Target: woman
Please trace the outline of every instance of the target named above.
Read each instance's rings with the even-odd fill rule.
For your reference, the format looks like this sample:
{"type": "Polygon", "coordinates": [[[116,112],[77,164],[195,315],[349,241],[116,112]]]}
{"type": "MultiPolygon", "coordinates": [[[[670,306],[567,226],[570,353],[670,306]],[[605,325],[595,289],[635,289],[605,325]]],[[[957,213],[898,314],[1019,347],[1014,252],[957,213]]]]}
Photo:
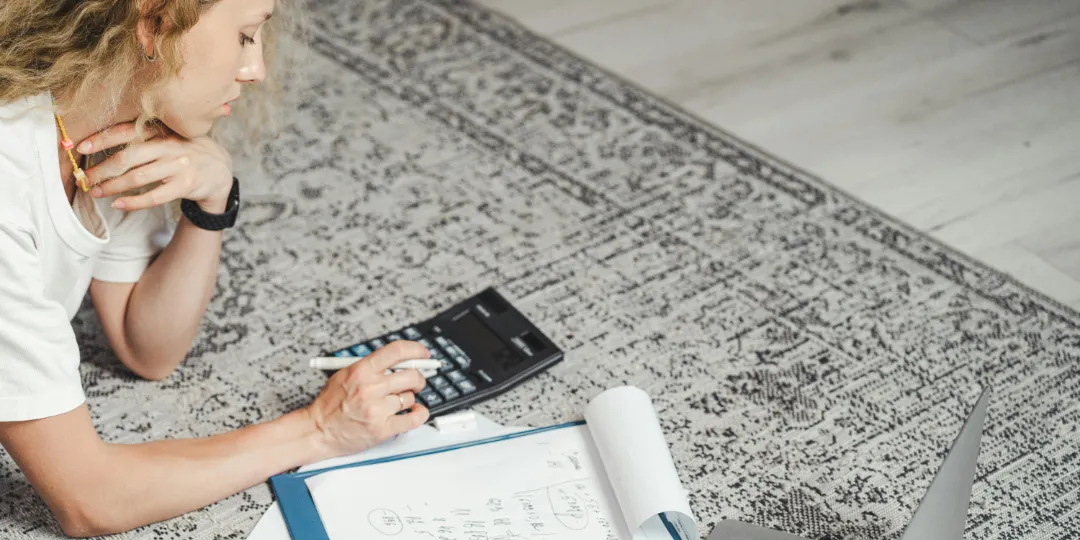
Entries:
{"type": "Polygon", "coordinates": [[[229,154],[208,135],[217,120],[230,112],[231,102],[265,77],[262,41],[271,37],[267,21],[276,7],[273,0],[4,0],[0,5],[0,255],[0,440],[69,536],[85,536],[119,532],[189,512],[266,480],[269,476],[309,462],[359,451],[425,422],[429,411],[414,402],[413,393],[423,389],[424,377],[412,369],[385,376],[384,370],[401,360],[428,357],[428,350],[415,342],[398,342],[335,374],[311,405],[267,423],[204,439],[168,440],[132,445],[107,444],[97,436],[85,403],[78,368],[80,355],[70,322],[87,290],[115,355],[133,372],[148,379],[164,379],[187,354],[213,291],[223,229],[233,221],[239,205],[229,154]],[[169,217],[178,200],[182,216],[169,217]],[[100,152],[125,145],[111,156],[100,152]]]}

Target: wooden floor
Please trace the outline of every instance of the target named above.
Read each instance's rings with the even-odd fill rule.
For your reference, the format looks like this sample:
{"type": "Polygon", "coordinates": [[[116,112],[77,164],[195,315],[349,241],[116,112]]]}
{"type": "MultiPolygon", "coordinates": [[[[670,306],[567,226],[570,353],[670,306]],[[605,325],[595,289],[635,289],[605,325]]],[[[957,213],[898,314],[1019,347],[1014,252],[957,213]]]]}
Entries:
{"type": "Polygon", "coordinates": [[[599,64],[832,183],[1068,305],[1080,309],[1080,0],[592,0],[478,0],[599,64]]]}

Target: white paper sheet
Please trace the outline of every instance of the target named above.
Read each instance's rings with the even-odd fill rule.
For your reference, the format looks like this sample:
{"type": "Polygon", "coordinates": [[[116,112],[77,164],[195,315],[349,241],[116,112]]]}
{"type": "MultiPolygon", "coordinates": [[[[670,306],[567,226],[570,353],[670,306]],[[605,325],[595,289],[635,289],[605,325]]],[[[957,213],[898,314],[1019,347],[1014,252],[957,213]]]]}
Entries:
{"type": "Polygon", "coordinates": [[[639,389],[626,387],[607,391],[593,401],[586,410],[587,425],[554,430],[512,440],[365,467],[340,470],[306,481],[331,540],[389,538],[396,540],[467,539],[478,538],[586,540],[696,540],[699,535],[649,397],[639,389]]]}
{"type": "MultiPolygon", "coordinates": [[[[472,431],[442,435],[434,428],[426,425],[401,435],[369,450],[355,454],[326,460],[300,467],[301,472],[374,459],[387,456],[423,450],[491,437],[522,430],[528,428],[505,427],[477,413],[477,428],[472,431]]],[[[249,534],[248,540],[292,540],[276,500],[263,515],[249,534]]]]}
{"type": "Polygon", "coordinates": [[[430,540],[434,538],[460,540],[479,538],[586,540],[628,538],[608,483],[585,426],[574,426],[502,442],[330,473],[310,490],[330,540],[361,539],[430,540]]]}
{"type": "Polygon", "coordinates": [[[698,533],[685,491],[680,480],[650,398],[645,392],[637,388],[627,386],[609,390],[594,398],[586,408],[585,418],[629,529],[635,531],[634,540],[657,538],[671,539],[658,515],[664,514],[684,539],[699,539],[698,533]]]}

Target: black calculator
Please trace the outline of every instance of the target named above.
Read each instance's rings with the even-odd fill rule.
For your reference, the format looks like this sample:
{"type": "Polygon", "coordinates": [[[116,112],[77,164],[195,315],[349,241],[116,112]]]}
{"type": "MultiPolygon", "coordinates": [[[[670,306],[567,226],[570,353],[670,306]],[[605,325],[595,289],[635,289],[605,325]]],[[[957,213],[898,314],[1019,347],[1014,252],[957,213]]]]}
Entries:
{"type": "Polygon", "coordinates": [[[432,417],[462,409],[503,393],[562,360],[563,352],[532,323],[493,288],[488,288],[428,320],[328,353],[337,357],[363,357],[393,341],[405,339],[419,342],[429,349],[431,358],[446,361],[446,365],[435,375],[427,379],[427,385],[416,397],[417,401],[429,408],[432,417]]]}

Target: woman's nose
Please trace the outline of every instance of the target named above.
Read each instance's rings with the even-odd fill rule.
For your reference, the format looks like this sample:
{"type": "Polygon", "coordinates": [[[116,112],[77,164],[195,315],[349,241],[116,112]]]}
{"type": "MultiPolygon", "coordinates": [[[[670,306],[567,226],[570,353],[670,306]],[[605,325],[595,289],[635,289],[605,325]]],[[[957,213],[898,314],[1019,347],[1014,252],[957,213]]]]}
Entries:
{"type": "Polygon", "coordinates": [[[257,47],[248,47],[249,52],[245,56],[239,72],[238,79],[239,82],[260,82],[264,80],[266,76],[266,68],[263,57],[262,46],[257,47]]]}

